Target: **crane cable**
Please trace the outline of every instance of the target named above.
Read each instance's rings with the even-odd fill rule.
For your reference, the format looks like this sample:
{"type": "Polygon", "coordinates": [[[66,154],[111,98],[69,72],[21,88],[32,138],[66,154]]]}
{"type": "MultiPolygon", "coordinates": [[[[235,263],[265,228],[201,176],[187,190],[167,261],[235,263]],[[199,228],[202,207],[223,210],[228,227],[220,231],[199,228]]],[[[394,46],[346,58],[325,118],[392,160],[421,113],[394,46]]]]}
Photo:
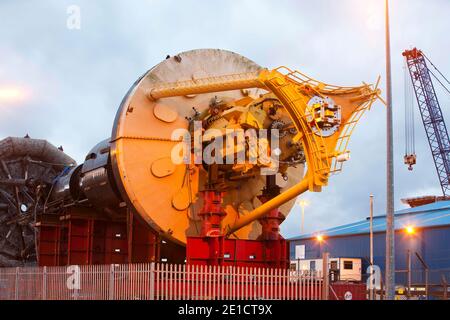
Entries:
{"type": "MultiPolygon", "coordinates": [[[[438,73],[446,83],[447,82],[450,86],[450,82],[445,76],[433,63],[426,55],[422,53],[422,54],[425,58],[438,73]]],[[[438,77],[428,68],[427,68],[430,73],[438,82],[443,88],[448,93],[450,94],[450,89],[446,87],[438,77]]]]}
{"type": "Polygon", "coordinates": [[[449,85],[450,83],[450,82],[440,71],[431,61],[426,55],[422,53],[422,54],[426,59],[434,68],[442,77],[449,85]]]}
{"type": "Polygon", "coordinates": [[[445,91],[450,94],[450,91],[439,79],[429,68],[428,70],[430,73],[435,79],[436,80],[439,82],[445,91]]]}
{"type": "Polygon", "coordinates": [[[405,114],[405,156],[409,156],[415,154],[415,136],[414,113],[414,100],[412,86],[409,71],[406,64],[406,60],[405,59],[404,72],[404,92],[405,114]]]}

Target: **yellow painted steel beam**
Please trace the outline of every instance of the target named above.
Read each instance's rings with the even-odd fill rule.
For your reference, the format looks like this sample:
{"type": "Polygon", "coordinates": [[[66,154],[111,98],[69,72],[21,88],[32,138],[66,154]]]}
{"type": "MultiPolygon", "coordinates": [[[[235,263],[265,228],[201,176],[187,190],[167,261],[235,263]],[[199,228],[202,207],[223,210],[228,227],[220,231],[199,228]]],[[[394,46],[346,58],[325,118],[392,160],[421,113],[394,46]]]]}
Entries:
{"type": "Polygon", "coordinates": [[[270,200],[266,202],[257,208],[241,217],[234,225],[230,226],[225,226],[225,232],[227,236],[231,235],[236,231],[243,227],[260,218],[270,211],[295,198],[299,195],[307,191],[308,191],[312,176],[308,173],[307,173],[302,181],[270,200]]]}
{"type": "MultiPolygon", "coordinates": [[[[299,86],[293,83],[285,76],[276,70],[269,72],[262,72],[259,79],[265,84],[268,89],[274,93],[281,102],[289,114],[298,132],[297,141],[301,141],[308,166],[308,171],[312,174],[309,186],[310,191],[320,191],[321,187],[326,185],[331,165],[328,153],[327,147],[323,138],[313,132],[310,124],[307,119],[306,113],[307,109],[307,104],[311,97],[316,94],[311,87],[311,92],[307,94],[301,91],[299,86]]],[[[308,90],[306,87],[302,89],[308,90]]]]}

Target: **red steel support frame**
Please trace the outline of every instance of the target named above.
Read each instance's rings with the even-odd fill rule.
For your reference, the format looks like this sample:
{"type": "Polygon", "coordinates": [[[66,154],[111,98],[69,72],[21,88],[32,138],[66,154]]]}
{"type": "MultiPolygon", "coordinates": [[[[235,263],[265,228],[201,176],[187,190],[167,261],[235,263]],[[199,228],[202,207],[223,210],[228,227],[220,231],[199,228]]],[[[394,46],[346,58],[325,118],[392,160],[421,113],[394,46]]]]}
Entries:
{"type": "Polygon", "coordinates": [[[129,219],[121,221],[112,221],[100,217],[92,210],[74,207],[67,210],[57,219],[53,217],[44,219],[36,224],[38,228],[38,261],[40,266],[104,264],[142,263],[159,261],[160,255],[161,240],[158,234],[136,218],[133,214],[129,214],[129,219]]]}
{"type": "Polygon", "coordinates": [[[202,237],[219,237],[222,235],[221,226],[221,222],[225,214],[224,210],[222,208],[222,204],[224,193],[222,192],[212,190],[208,190],[203,192],[203,196],[204,202],[202,210],[199,214],[202,218],[202,237]]]}
{"type": "MultiPolygon", "coordinates": [[[[221,222],[225,214],[221,206],[224,193],[215,191],[208,190],[203,193],[204,199],[204,204],[200,214],[202,217],[202,236],[198,237],[187,237],[186,258],[188,264],[197,265],[232,265],[237,266],[260,267],[287,268],[289,261],[289,247],[286,240],[281,237],[279,233],[279,224],[285,219],[277,208],[271,211],[259,221],[262,225],[262,233],[258,240],[227,239],[223,235],[221,229],[221,222]]],[[[279,192],[275,185],[275,188],[265,189],[261,198],[262,202],[270,200],[274,193],[279,192]]],[[[268,177],[268,185],[271,180],[268,177]]]]}
{"type": "Polygon", "coordinates": [[[273,210],[265,217],[260,220],[263,231],[261,237],[257,240],[226,239],[221,232],[221,221],[225,214],[221,206],[223,192],[205,191],[205,203],[201,214],[203,219],[202,237],[188,237],[186,253],[182,247],[163,241],[157,233],[149,228],[136,215],[129,211],[123,221],[114,221],[106,219],[92,209],[73,207],[68,209],[56,220],[54,216],[47,220],[43,220],[36,224],[39,229],[38,246],[39,266],[71,265],[140,263],[158,261],[162,258],[167,258],[167,262],[184,263],[185,252],[187,264],[214,265],[227,265],[284,268],[288,266],[289,250],[287,243],[279,234],[279,224],[282,220],[281,213],[277,210],[273,210]]]}
{"type": "Polygon", "coordinates": [[[57,224],[53,223],[45,222],[47,223],[40,223],[37,227],[39,228],[38,247],[39,248],[38,253],[37,259],[40,266],[57,266],[65,263],[60,261],[64,256],[60,253],[65,251],[60,240],[62,236],[63,227],[57,224]]]}
{"type": "Polygon", "coordinates": [[[128,218],[127,222],[128,226],[128,261],[136,263],[139,262],[158,261],[160,256],[161,247],[160,246],[161,240],[159,236],[156,232],[152,232],[145,224],[141,222],[131,210],[128,210],[128,218]]]}

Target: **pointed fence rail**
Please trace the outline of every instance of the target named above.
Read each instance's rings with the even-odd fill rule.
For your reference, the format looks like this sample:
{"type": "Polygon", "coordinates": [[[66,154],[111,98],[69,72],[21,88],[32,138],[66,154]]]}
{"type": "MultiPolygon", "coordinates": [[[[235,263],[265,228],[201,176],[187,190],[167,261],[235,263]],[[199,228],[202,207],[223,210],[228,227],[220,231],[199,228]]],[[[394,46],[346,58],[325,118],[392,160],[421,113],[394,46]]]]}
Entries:
{"type": "Polygon", "coordinates": [[[286,269],[258,268],[223,266],[177,265],[161,263],[139,264],[88,265],[59,267],[36,267],[0,268],[0,300],[217,300],[245,300],[249,299],[280,300],[322,300],[323,280],[320,272],[291,271],[286,269]]]}

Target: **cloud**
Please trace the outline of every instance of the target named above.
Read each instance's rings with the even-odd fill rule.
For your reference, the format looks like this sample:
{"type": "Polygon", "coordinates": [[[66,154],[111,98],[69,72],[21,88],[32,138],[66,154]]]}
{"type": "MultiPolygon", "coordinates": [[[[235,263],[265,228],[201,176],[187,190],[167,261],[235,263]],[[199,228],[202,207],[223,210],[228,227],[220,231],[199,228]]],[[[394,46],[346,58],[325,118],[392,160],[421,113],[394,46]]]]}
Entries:
{"type": "MultiPolygon", "coordinates": [[[[0,137],[30,135],[34,137],[47,139],[56,145],[63,145],[66,152],[81,162],[90,148],[110,134],[115,113],[122,98],[136,78],[170,54],[197,48],[221,48],[235,51],[267,67],[287,66],[295,68],[325,82],[341,85],[356,85],[362,81],[374,82],[379,74],[384,77],[384,35],[382,0],[307,1],[283,0],[210,1],[202,0],[176,1],[159,0],[134,2],[109,1],[107,6],[97,1],[44,1],[39,2],[5,1],[0,2],[0,85],[13,85],[30,89],[31,97],[18,105],[0,104],[0,137]],[[67,10],[68,5],[78,5],[81,10],[81,30],[66,29],[67,10]]],[[[392,0],[392,45],[394,94],[396,207],[401,208],[400,197],[439,192],[439,184],[420,120],[416,112],[416,123],[418,164],[412,174],[403,166],[403,76],[401,51],[415,45],[424,50],[444,72],[449,73],[450,63],[447,58],[450,46],[446,32],[450,29],[447,14],[450,10],[450,2],[446,0],[392,0]]],[[[330,179],[330,184],[321,194],[305,194],[312,204],[306,209],[306,231],[312,231],[367,217],[369,194],[374,193],[376,213],[384,213],[385,203],[385,108],[378,103],[360,122],[350,142],[352,157],[341,174],[330,179]]],[[[295,208],[281,229],[287,237],[299,234],[299,209],[295,208]]],[[[450,115],[443,107],[447,120],[450,115]]]]}

